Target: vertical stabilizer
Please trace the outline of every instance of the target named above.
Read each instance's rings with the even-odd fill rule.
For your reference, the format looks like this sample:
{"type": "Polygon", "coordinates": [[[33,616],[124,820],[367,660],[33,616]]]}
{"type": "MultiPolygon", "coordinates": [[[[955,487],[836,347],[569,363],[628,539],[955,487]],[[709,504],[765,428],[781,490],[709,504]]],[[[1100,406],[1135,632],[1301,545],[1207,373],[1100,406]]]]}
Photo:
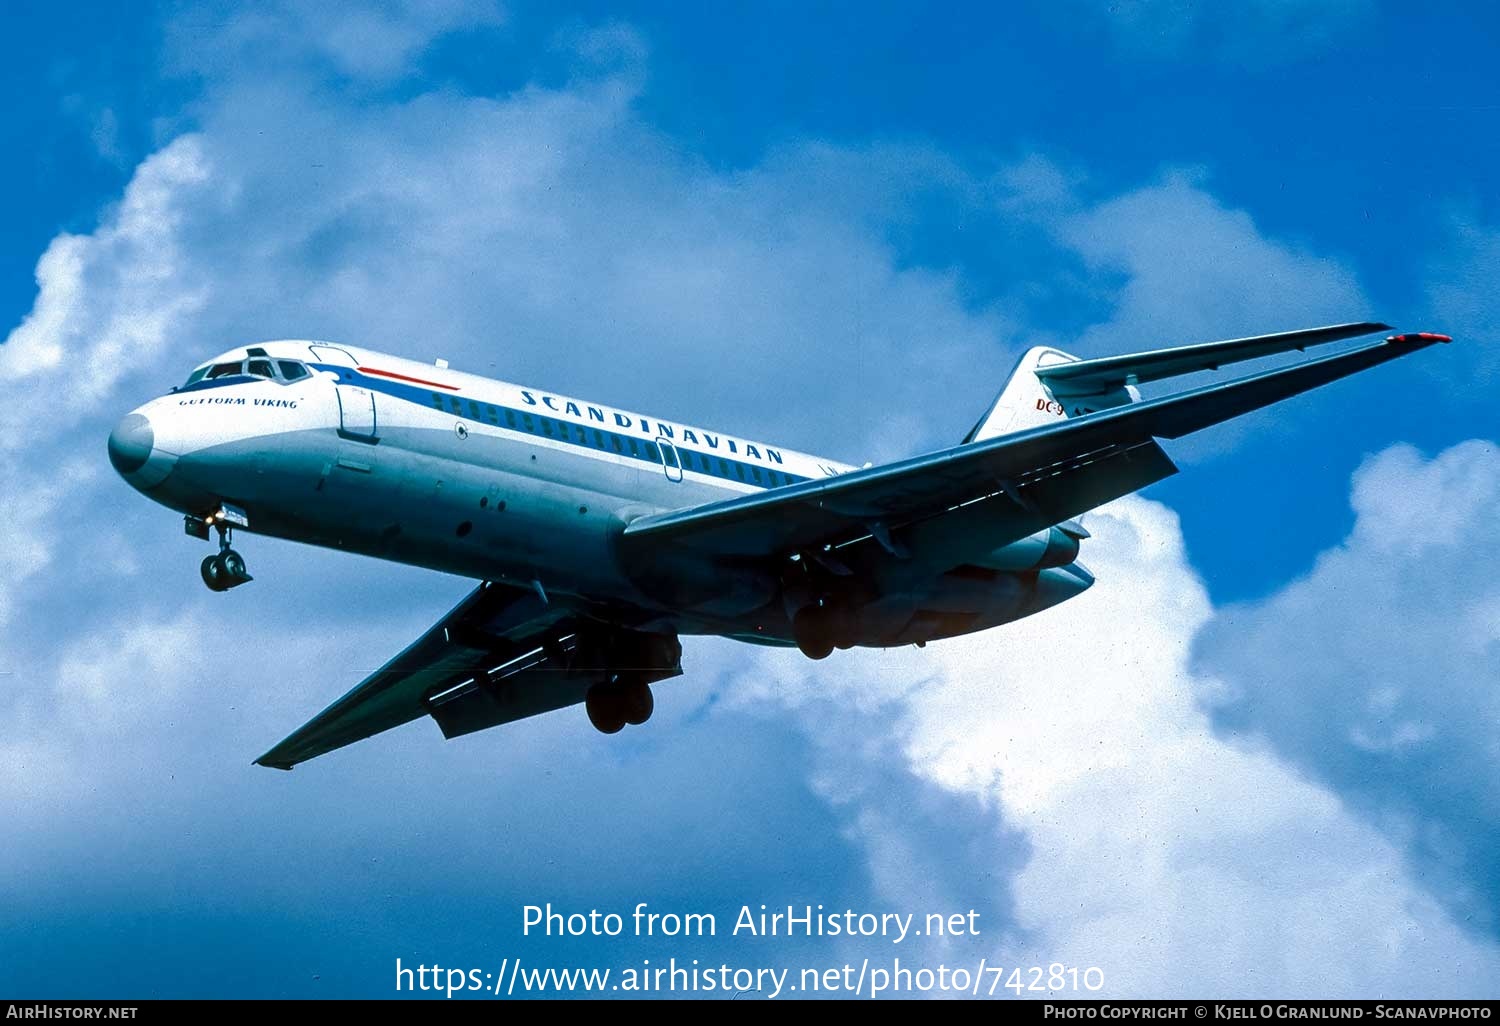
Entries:
{"type": "Polygon", "coordinates": [[[1080,416],[1137,401],[1140,395],[1130,386],[1116,386],[1102,392],[1070,393],[1049,385],[1036,373],[1038,369],[1076,362],[1078,358],[1049,346],[1038,346],[1030,349],[1023,355],[990,408],[964,439],[966,444],[1054,423],[1063,418],[1080,416]]]}

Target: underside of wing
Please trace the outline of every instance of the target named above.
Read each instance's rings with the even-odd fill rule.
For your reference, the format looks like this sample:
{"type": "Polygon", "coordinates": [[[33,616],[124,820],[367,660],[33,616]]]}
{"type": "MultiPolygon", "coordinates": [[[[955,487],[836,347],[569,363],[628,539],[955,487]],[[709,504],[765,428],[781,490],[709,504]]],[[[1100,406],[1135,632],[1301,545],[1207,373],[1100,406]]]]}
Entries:
{"type": "Polygon", "coordinates": [[[491,584],[482,584],[422,636],[299,729],[256,760],[259,765],[282,769],[429,714],[427,696],[537,649],[542,639],[560,633],[562,612],[546,605],[533,593],[491,584]]]}
{"type": "Polygon", "coordinates": [[[288,770],[299,763],[426,715],[431,716],[447,739],[583,702],[591,687],[629,675],[631,682],[644,685],[681,674],[680,647],[676,637],[619,628],[548,602],[532,591],[487,582],[480,586],[410,646],[256,761],[259,765],[288,770]]]}

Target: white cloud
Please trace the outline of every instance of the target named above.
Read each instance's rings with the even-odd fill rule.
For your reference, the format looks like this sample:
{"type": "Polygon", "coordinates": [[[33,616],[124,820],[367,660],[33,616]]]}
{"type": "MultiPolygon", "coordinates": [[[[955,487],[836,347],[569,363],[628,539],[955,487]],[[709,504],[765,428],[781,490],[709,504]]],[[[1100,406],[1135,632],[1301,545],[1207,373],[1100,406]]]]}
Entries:
{"type": "Polygon", "coordinates": [[[5,623],[31,578],[50,563],[59,533],[58,508],[79,508],[81,497],[99,481],[105,469],[84,455],[102,452],[104,431],[98,427],[122,382],[137,380],[184,332],[184,326],[205,301],[206,282],[183,257],[180,233],[188,205],[201,200],[209,172],[196,138],[178,139],[138,167],[120,203],[90,236],[61,234],[50,244],[37,266],[38,295],[31,310],[0,347],[0,471],[14,500],[7,510],[7,530],[0,538],[0,626],[5,623]]]}
{"type": "Polygon", "coordinates": [[[15,447],[24,436],[13,428],[36,417],[38,406],[48,400],[36,395],[37,375],[60,370],[67,356],[66,374],[79,399],[96,401],[139,365],[153,359],[168,340],[167,329],[203,303],[202,291],[180,259],[179,229],[186,206],[209,175],[197,139],[186,135],[147,159],[136,171],[118,208],[89,236],[58,235],[40,259],[37,269],[38,295],[30,313],[0,347],[0,370],[15,401],[5,403],[3,443],[15,447]]]}
{"type": "MultiPolygon", "coordinates": [[[[1500,946],[1469,934],[1406,871],[1400,843],[1348,811],[1337,794],[1282,762],[1272,748],[1218,737],[1198,698],[1208,685],[1191,667],[1192,642],[1218,616],[1185,556],[1175,515],[1158,504],[1132,497],[1090,516],[1086,557],[1100,581],[1089,593],[1045,614],[975,637],[930,645],[921,653],[858,653],[809,669],[793,655],[771,657],[771,676],[752,669],[733,690],[750,708],[781,699],[815,736],[832,730],[845,746],[854,736],[869,754],[834,764],[847,776],[821,785],[831,795],[852,787],[874,876],[909,905],[932,900],[930,863],[909,857],[910,825],[883,815],[889,792],[859,787],[863,773],[902,750],[911,773],[992,811],[996,828],[985,845],[964,849],[975,878],[992,865],[1019,865],[1009,884],[1019,934],[995,937],[1010,964],[1098,965],[1106,973],[1107,995],[1319,995],[1484,994],[1500,963],[1500,946]],[[860,733],[835,727],[829,708],[864,709],[860,733]]],[[[1378,603],[1368,610],[1372,628],[1386,612],[1378,603]]]]}
{"type": "Polygon", "coordinates": [[[1187,173],[1173,171],[1159,183],[1107,201],[1063,221],[1060,236],[1083,256],[1095,273],[1122,273],[1126,278],[1111,320],[1090,330],[1080,341],[1085,348],[1121,351],[1361,319],[1369,313],[1369,304],[1353,274],[1334,260],[1263,234],[1246,211],[1226,208],[1187,173]],[[1179,337],[1160,339],[1163,324],[1170,324],[1179,337]]]}
{"type": "MultiPolygon", "coordinates": [[[[1297,242],[1267,235],[1247,211],[1226,206],[1209,191],[1203,174],[1171,169],[1154,183],[1102,200],[1088,200],[1080,179],[1034,157],[1006,176],[1010,212],[1043,226],[1055,243],[1080,258],[1084,267],[1079,293],[1094,292],[1103,316],[1072,334],[1039,338],[1083,357],[1128,352],[1374,318],[1357,277],[1341,262],[1297,242]]],[[[1251,414],[1174,444],[1172,454],[1182,465],[1229,451],[1258,434],[1273,437],[1301,428],[1299,412],[1314,408],[1296,402],[1251,414]]],[[[1144,387],[1147,395],[1162,394],[1206,382],[1205,374],[1144,387]]],[[[1213,379],[1241,371],[1234,367],[1213,379]]]]}
{"type": "Polygon", "coordinates": [[[267,4],[221,8],[199,7],[193,17],[176,20],[171,27],[171,49],[180,68],[214,76],[231,77],[252,66],[264,71],[269,64],[283,71],[304,63],[327,68],[350,79],[383,85],[405,74],[433,41],[456,30],[494,27],[504,20],[497,0],[398,0],[377,4],[325,4],[307,0],[276,0],[267,4]]]}
{"type": "Polygon", "coordinates": [[[1500,866],[1495,855],[1500,813],[1492,784],[1500,775],[1500,751],[1491,728],[1500,713],[1494,682],[1500,678],[1499,562],[1484,541],[1500,500],[1500,450],[1494,442],[1473,439],[1427,459],[1409,446],[1396,446],[1367,460],[1354,478],[1352,501],[1357,521],[1343,545],[1322,554],[1308,574],[1265,599],[1229,606],[1200,640],[1199,657],[1216,728],[1256,739],[1311,778],[1337,790],[1353,808],[1392,837],[1432,892],[1476,927],[1494,934],[1500,921],[1500,866]]]}

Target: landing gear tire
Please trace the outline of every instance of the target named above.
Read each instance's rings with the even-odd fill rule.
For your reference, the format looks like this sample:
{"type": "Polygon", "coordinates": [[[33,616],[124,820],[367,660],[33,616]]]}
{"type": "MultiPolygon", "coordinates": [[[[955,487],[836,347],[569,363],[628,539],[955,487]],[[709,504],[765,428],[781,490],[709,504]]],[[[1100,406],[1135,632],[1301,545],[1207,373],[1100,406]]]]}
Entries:
{"type": "Polygon", "coordinates": [[[237,582],[249,579],[243,557],[233,549],[227,549],[217,557],[223,573],[233,580],[237,582]]]}
{"type": "Polygon", "coordinates": [[[626,722],[632,725],[642,725],[649,720],[654,710],[654,698],[650,685],[643,683],[632,683],[624,686],[621,694],[622,706],[626,722]]]}
{"type": "Polygon", "coordinates": [[[229,587],[218,556],[212,555],[204,558],[200,566],[200,571],[203,581],[210,590],[221,593],[229,587]]]}
{"type": "Polygon", "coordinates": [[[591,723],[597,730],[607,734],[617,733],[626,725],[639,725],[648,721],[654,710],[654,697],[649,685],[639,681],[618,680],[597,684],[590,688],[585,697],[586,710],[591,723]]]}
{"type": "Polygon", "coordinates": [[[856,624],[853,612],[845,605],[833,605],[824,608],[827,621],[829,635],[838,649],[843,650],[853,647],[856,636],[856,624]]]}
{"type": "Polygon", "coordinates": [[[827,658],[835,648],[835,638],[831,629],[832,625],[828,608],[812,605],[799,610],[794,616],[792,624],[793,636],[800,651],[807,657],[814,660],[821,660],[827,658]]]}
{"type": "Polygon", "coordinates": [[[588,717],[595,729],[606,734],[617,734],[628,722],[620,689],[611,684],[597,684],[590,688],[585,697],[585,704],[588,717]]]}
{"type": "Polygon", "coordinates": [[[217,555],[206,557],[200,565],[200,572],[205,584],[213,591],[222,592],[254,579],[248,574],[243,557],[233,549],[226,548],[217,555]]]}

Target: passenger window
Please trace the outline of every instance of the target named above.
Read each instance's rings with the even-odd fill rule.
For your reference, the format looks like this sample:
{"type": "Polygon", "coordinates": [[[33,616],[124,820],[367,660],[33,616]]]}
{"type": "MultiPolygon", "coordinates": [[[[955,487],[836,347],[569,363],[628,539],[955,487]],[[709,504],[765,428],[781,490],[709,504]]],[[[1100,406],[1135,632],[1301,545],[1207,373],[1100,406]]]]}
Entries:
{"type": "Polygon", "coordinates": [[[288,382],[293,382],[309,376],[310,372],[301,363],[296,361],[283,360],[276,362],[283,378],[288,382]]]}
{"type": "Polygon", "coordinates": [[[623,453],[623,448],[620,436],[616,435],[612,435],[613,446],[617,453],[623,453]]]}
{"type": "Polygon", "coordinates": [[[657,446],[651,442],[642,442],[643,446],[647,456],[651,461],[660,462],[661,458],[658,452],[657,446]]]}
{"type": "Polygon", "coordinates": [[[751,473],[753,478],[756,483],[761,483],[762,480],[760,468],[751,465],[751,473]]]}
{"type": "Polygon", "coordinates": [[[727,463],[724,459],[721,458],[717,460],[720,470],[720,476],[727,478],[729,477],[729,471],[727,463]]]}
{"type": "Polygon", "coordinates": [[[255,359],[248,362],[247,367],[247,371],[250,375],[269,379],[274,377],[270,361],[263,359],[255,359]]]}
{"type": "Polygon", "coordinates": [[[636,439],[632,438],[628,440],[630,452],[632,456],[639,457],[640,455],[636,439]]]}
{"type": "Polygon", "coordinates": [[[505,415],[508,426],[512,428],[515,428],[517,424],[514,410],[507,408],[505,411],[505,415]]]}
{"type": "Polygon", "coordinates": [[[745,481],[744,464],[736,462],[735,464],[735,468],[738,477],[741,481],[745,481]]]}
{"type": "Polygon", "coordinates": [[[206,375],[208,379],[239,375],[242,373],[240,363],[227,363],[215,365],[210,368],[206,375]]]}
{"type": "Polygon", "coordinates": [[[597,447],[602,450],[606,448],[606,444],[603,435],[598,429],[593,430],[593,434],[597,447]]]}

